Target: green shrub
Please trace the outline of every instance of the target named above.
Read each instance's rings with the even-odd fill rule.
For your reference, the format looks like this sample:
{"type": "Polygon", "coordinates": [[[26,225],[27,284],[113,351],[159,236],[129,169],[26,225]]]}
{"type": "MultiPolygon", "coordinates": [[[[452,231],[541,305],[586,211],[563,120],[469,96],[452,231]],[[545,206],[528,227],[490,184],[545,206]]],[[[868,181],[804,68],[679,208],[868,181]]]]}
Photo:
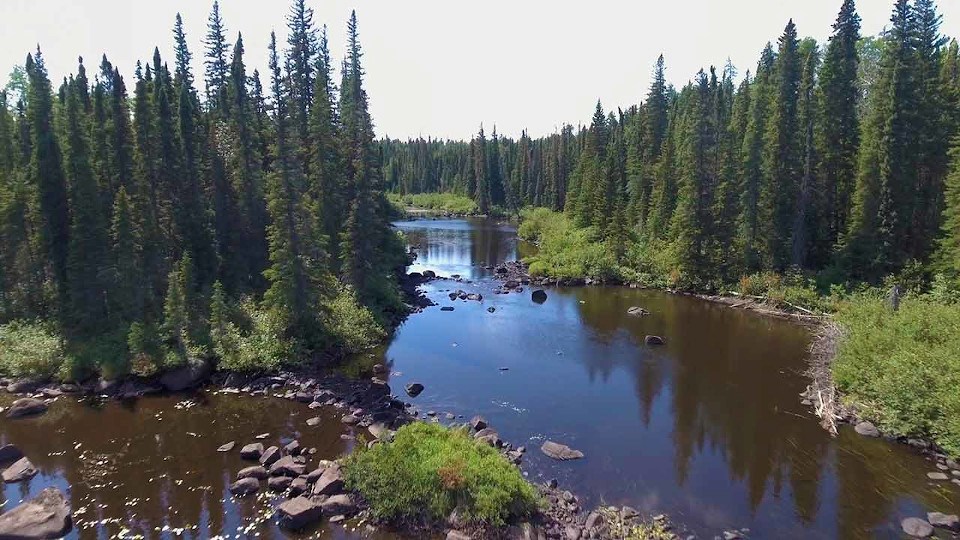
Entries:
{"type": "Polygon", "coordinates": [[[387,520],[422,519],[433,522],[445,520],[454,509],[468,522],[501,527],[509,518],[527,516],[537,508],[539,502],[537,492],[522,476],[517,468],[510,464],[491,447],[475,441],[463,430],[452,430],[433,423],[413,423],[398,430],[393,442],[377,444],[368,450],[362,445],[345,460],[344,469],[347,487],[364,495],[376,517],[387,520]]]}
{"type": "Polygon", "coordinates": [[[893,434],[926,436],[931,438],[951,454],[960,456],[960,367],[960,306],[944,304],[907,296],[901,303],[899,311],[893,312],[879,295],[855,296],[842,304],[836,317],[845,333],[833,366],[835,382],[848,400],[857,405],[866,417],[876,420],[885,431],[893,434]]]}
{"type": "Polygon", "coordinates": [[[578,229],[565,214],[554,212],[544,208],[524,209],[521,215],[522,221],[517,233],[521,238],[538,243],[539,249],[537,253],[524,261],[530,264],[530,274],[564,278],[584,277],[611,278],[621,278],[621,272],[618,263],[611,249],[600,240],[593,229],[578,229]]]}
{"type": "Polygon", "coordinates": [[[465,215],[477,214],[478,208],[476,203],[469,197],[452,193],[422,193],[406,195],[399,199],[400,203],[404,206],[435,210],[454,214],[465,215]]]}
{"type": "Polygon", "coordinates": [[[253,300],[244,300],[239,306],[234,316],[237,320],[231,320],[225,315],[216,322],[212,338],[214,350],[219,358],[219,367],[226,370],[246,372],[275,370],[286,362],[293,362],[301,357],[299,343],[285,336],[286,329],[284,323],[268,310],[260,309],[253,300]]]}
{"type": "Polygon", "coordinates": [[[54,331],[50,325],[25,321],[16,321],[0,326],[0,370],[7,375],[17,377],[25,377],[48,378],[58,373],[66,359],[62,338],[54,331]]]}
{"type": "Polygon", "coordinates": [[[360,304],[351,290],[344,290],[339,293],[329,305],[329,318],[328,322],[329,330],[333,335],[336,344],[344,354],[353,354],[377,345],[386,335],[383,329],[377,322],[371,311],[360,304]]]}

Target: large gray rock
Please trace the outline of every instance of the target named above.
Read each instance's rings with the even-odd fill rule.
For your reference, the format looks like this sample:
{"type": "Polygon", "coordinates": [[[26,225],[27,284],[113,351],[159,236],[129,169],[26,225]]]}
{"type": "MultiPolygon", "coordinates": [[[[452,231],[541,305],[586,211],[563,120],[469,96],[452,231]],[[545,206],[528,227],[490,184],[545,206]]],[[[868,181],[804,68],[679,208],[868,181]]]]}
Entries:
{"type": "Polygon", "coordinates": [[[266,467],[270,466],[281,458],[282,454],[278,446],[272,446],[265,450],[260,458],[260,463],[266,467]]]}
{"type": "Polygon", "coordinates": [[[573,449],[568,446],[548,440],[541,447],[542,452],[553,459],[563,461],[580,459],[584,457],[584,455],[581,451],[573,449]]]}
{"type": "Polygon", "coordinates": [[[948,515],[938,512],[929,512],[927,515],[927,519],[930,524],[935,527],[955,531],[960,530],[960,518],[955,514],[948,515]]]}
{"type": "Polygon", "coordinates": [[[285,491],[291,486],[293,479],[287,476],[278,476],[272,477],[268,480],[268,488],[272,491],[280,492],[285,491]]]}
{"type": "Polygon", "coordinates": [[[341,493],[344,488],[344,480],[341,472],[339,466],[331,466],[326,469],[317,480],[311,492],[315,495],[335,495],[341,493]]]}
{"type": "Polygon", "coordinates": [[[330,497],[321,504],[322,513],[327,516],[344,515],[348,515],[356,512],[357,507],[350,496],[346,494],[338,494],[330,497]]]}
{"type": "Polygon", "coordinates": [[[12,444],[7,444],[0,447],[0,463],[11,463],[25,456],[19,448],[12,444]]]}
{"type": "Polygon", "coordinates": [[[543,290],[539,289],[533,291],[531,297],[534,302],[539,304],[543,304],[547,299],[547,293],[543,290]]]}
{"type": "Polygon", "coordinates": [[[918,518],[912,517],[902,520],[901,525],[902,529],[907,535],[918,538],[926,538],[932,536],[934,532],[933,526],[925,520],[918,518]]]}
{"type": "Polygon", "coordinates": [[[250,495],[258,491],[260,487],[260,483],[256,478],[248,477],[239,480],[230,485],[229,489],[232,494],[239,497],[250,495]]]}
{"type": "Polygon", "coordinates": [[[180,367],[166,373],[160,377],[159,382],[166,390],[173,392],[182,391],[199,385],[205,381],[210,375],[212,371],[211,365],[207,362],[199,360],[189,360],[186,365],[180,367]]]}
{"type": "Polygon", "coordinates": [[[487,421],[481,416],[477,415],[472,418],[470,422],[471,427],[475,430],[479,431],[488,427],[487,421]]]}
{"type": "Polygon", "coordinates": [[[292,456],[284,456],[272,464],[270,468],[270,476],[298,477],[305,472],[305,464],[297,463],[292,456]]]}
{"type": "Polygon", "coordinates": [[[637,306],[633,306],[629,308],[626,313],[632,316],[636,316],[638,317],[642,316],[649,315],[649,311],[641,307],[637,306]]]}
{"type": "Polygon", "coordinates": [[[240,470],[237,475],[237,479],[252,478],[259,480],[266,479],[269,475],[268,471],[263,466],[251,466],[240,470]]]}
{"type": "Polygon", "coordinates": [[[46,488],[33,498],[0,515],[0,538],[7,539],[47,539],[62,538],[72,530],[73,524],[69,502],[63,493],[55,488],[46,488]]]}
{"type": "Polygon", "coordinates": [[[306,497],[299,496],[282,503],[277,510],[280,526],[287,529],[298,530],[317,522],[322,518],[322,512],[321,507],[315,504],[306,497]]]}
{"type": "Polygon", "coordinates": [[[44,401],[32,398],[22,398],[16,400],[7,410],[6,416],[9,418],[17,418],[45,413],[49,409],[44,401]]]}
{"type": "Polygon", "coordinates": [[[863,421],[856,424],[855,428],[855,432],[863,436],[877,438],[875,437],[880,437],[880,432],[876,426],[870,422],[866,421],[863,421]]]}
{"type": "Polygon", "coordinates": [[[264,447],[262,443],[252,443],[246,445],[241,449],[240,453],[241,459],[254,460],[259,460],[263,453],[264,447]]]}
{"type": "Polygon", "coordinates": [[[2,478],[4,482],[9,483],[21,482],[30,478],[37,474],[37,470],[29,460],[25,456],[15,462],[4,470],[2,474],[2,478]]]}

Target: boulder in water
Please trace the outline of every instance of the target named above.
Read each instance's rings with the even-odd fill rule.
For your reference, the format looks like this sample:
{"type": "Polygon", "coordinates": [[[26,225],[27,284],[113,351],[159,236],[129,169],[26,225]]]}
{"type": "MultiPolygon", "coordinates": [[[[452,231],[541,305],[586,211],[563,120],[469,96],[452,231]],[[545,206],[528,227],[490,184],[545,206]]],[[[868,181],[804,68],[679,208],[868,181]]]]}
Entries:
{"type": "Polygon", "coordinates": [[[545,291],[541,289],[537,289],[532,292],[532,301],[538,304],[543,304],[547,299],[547,295],[545,291]]]}
{"type": "Polygon", "coordinates": [[[925,520],[919,518],[911,517],[901,521],[902,530],[909,536],[919,538],[926,538],[932,536],[934,532],[933,526],[925,520]]]}
{"type": "Polygon", "coordinates": [[[65,536],[72,530],[73,526],[69,501],[61,491],[55,488],[46,488],[33,498],[0,515],[0,538],[33,539],[46,539],[61,538],[65,536]]]}
{"type": "Polygon", "coordinates": [[[2,473],[2,478],[5,483],[14,483],[23,481],[33,477],[38,471],[30,461],[26,457],[22,457],[4,470],[2,473]]]}
{"type": "Polygon", "coordinates": [[[585,456],[581,451],[573,449],[568,446],[548,440],[541,447],[542,452],[553,459],[561,461],[581,459],[585,456]]]}
{"type": "Polygon", "coordinates": [[[168,372],[161,376],[159,382],[167,390],[173,392],[179,392],[199,385],[205,381],[212,371],[212,367],[208,362],[200,360],[189,360],[186,365],[180,367],[168,372]]]}
{"type": "Polygon", "coordinates": [[[304,496],[299,496],[282,503],[277,510],[281,527],[293,530],[298,530],[319,521],[322,517],[322,512],[320,507],[304,496]]]}
{"type": "Polygon", "coordinates": [[[229,486],[229,491],[234,495],[240,497],[250,495],[258,491],[261,486],[258,479],[251,477],[246,477],[235,482],[229,486]]]}
{"type": "Polygon", "coordinates": [[[42,414],[46,412],[48,407],[44,401],[32,398],[22,398],[14,401],[7,411],[6,416],[9,418],[18,418],[22,417],[42,414]]]}
{"type": "Polygon", "coordinates": [[[637,306],[633,306],[627,309],[627,314],[633,316],[643,316],[648,315],[651,313],[644,308],[637,306]]]}
{"type": "Polygon", "coordinates": [[[416,382],[406,385],[405,390],[407,394],[411,397],[417,397],[425,388],[423,384],[416,382]]]}
{"type": "Polygon", "coordinates": [[[876,438],[880,436],[880,432],[876,426],[870,422],[866,421],[863,421],[856,424],[855,428],[855,432],[863,436],[876,438]]]}
{"type": "Polygon", "coordinates": [[[664,345],[666,341],[662,337],[654,335],[647,335],[645,338],[645,345],[655,346],[664,345]]]}

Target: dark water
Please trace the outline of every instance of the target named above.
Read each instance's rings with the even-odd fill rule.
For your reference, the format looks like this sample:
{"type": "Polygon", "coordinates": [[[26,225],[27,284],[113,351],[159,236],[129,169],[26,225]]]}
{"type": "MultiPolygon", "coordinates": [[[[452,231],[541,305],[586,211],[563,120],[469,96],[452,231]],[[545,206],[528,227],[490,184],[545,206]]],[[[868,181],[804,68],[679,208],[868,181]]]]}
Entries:
{"type": "Polygon", "coordinates": [[[932,511],[960,512],[960,492],[954,484],[932,485],[924,476],[934,465],[902,446],[860,437],[847,428],[831,439],[797,396],[808,384],[803,375],[810,335],[804,327],[684,297],[622,288],[551,289],[545,304],[532,303],[529,293],[493,296],[489,271],[482,266],[513,259],[530,246],[518,245],[512,227],[487,221],[419,220],[397,224],[420,253],[415,270],[433,269],[443,276],[459,274],[475,283],[433,282],[428,293],[439,305],[407,320],[386,353],[395,371],[394,387],[413,379],[425,384],[427,390],[416,399],[423,409],[484,414],[506,440],[536,448],[544,438],[563,442],[586,453],[584,461],[555,463],[536,452],[529,453],[525,468],[533,477],[556,478],[596,503],[632,504],[652,513],[665,512],[707,538],[729,527],[749,527],[754,538],[841,538],[898,536],[900,518],[932,511]],[[451,301],[445,296],[448,288],[484,292],[484,303],[451,301]],[[651,349],[642,343],[646,334],[664,335],[668,345],[651,349]],[[639,319],[625,314],[629,306],[642,306],[653,314],[639,319]],[[443,305],[454,305],[455,312],[440,312],[443,305]]]}
{"type": "MultiPolygon", "coordinates": [[[[493,295],[494,282],[484,265],[515,259],[530,246],[518,245],[512,227],[485,220],[420,220],[398,224],[421,255],[412,270],[431,269],[446,277],[457,273],[473,283],[432,282],[425,291],[440,304],[408,319],[385,350],[359,359],[347,370],[359,373],[385,356],[392,369],[389,382],[398,393],[407,382],[420,381],[427,389],[414,400],[420,410],[484,415],[506,440],[530,447],[523,468],[532,480],[555,478],[593,503],[628,504],[650,513],[667,513],[706,539],[728,528],[749,527],[751,538],[842,538],[899,537],[899,518],[932,511],[960,512],[960,493],[953,484],[932,485],[924,476],[934,465],[904,447],[857,436],[849,428],[831,439],[799,402],[809,336],[805,328],[684,297],[619,288],[550,289],[545,304],[532,303],[529,294],[493,295]],[[583,450],[585,460],[561,463],[548,460],[537,449],[546,437],[583,450]],[[484,302],[450,302],[447,289],[483,292],[484,302]],[[663,335],[668,345],[653,350],[642,343],[646,334],[663,335]],[[628,306],[646,307],[653,315],[639,319],[625,315],[628,306]]],[[[279,399],[202,393],[191,396],[145,398],[130,404],[92,404],[59,399],[45,416],[15,421],[0,419],[0,441],[18,444],[42,472],[27,483],[4,486],[5,510],[50,484],[68,490],[78,523],[72,538],[144,537],[148,538],[285,537],[269,516],[278,499],[261,494],[257,499],[235,501],[226,489],[243,463],[236,453],[218,454],[215,447],[234,439],[240,445],[268,432],[267,446],[298,438],[304,446],[318,449],[311,463],[350,451],[338,414],[279,399]],[[323,419],[317,428],[304,423],[313,415],[323,419]]],[[[362,524],[309,530],[303,537],[340,538],[361,536],[362,524]]]]}

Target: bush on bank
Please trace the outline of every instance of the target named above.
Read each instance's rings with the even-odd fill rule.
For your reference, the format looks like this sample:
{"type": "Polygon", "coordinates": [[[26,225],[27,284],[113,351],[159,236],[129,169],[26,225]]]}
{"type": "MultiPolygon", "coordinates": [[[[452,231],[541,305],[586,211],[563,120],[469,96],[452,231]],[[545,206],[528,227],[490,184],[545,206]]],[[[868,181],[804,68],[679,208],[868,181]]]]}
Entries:
{"type": "Polygon", "coordinates": [[[443,522],[456,509],[459,517],[469,523],[480,525],[501,526],[511,518],[527,516],[538,508],[539,498],[533,486],[524,480],[518,469],[509,463],[493,448],[475,441],[465,431],[449,429],[434,423],[416,422],[398,429],[393,442],[378,444],[369,449],[362,445],[345,460],[344,469],[347,487],[362,494],[377,517],[388,521],[443,522]]]}
{"type": "Polygon", "coordinates": [[[421,208],[454,214],[465,215],[470,215],[478,213],[478,207],[472,198],[452,193],[420,193],[400,196],[399,194],[390,194],[390,200],[402,207],[412,207],[421,208]]]}
{"type": "Polygon", "coordinates": [[[954,456],[960,455],[960,336],[960,304],[950,304],[919,297],[906,297],[895,313],[880,296],[862,295],[842,303],[836,316],[845,333],[833,366],[835,382],[849,403],[856,405],[862,416],[876,421],[884,432],[897,435],[923,436],[930,439],[954,456]]]}

